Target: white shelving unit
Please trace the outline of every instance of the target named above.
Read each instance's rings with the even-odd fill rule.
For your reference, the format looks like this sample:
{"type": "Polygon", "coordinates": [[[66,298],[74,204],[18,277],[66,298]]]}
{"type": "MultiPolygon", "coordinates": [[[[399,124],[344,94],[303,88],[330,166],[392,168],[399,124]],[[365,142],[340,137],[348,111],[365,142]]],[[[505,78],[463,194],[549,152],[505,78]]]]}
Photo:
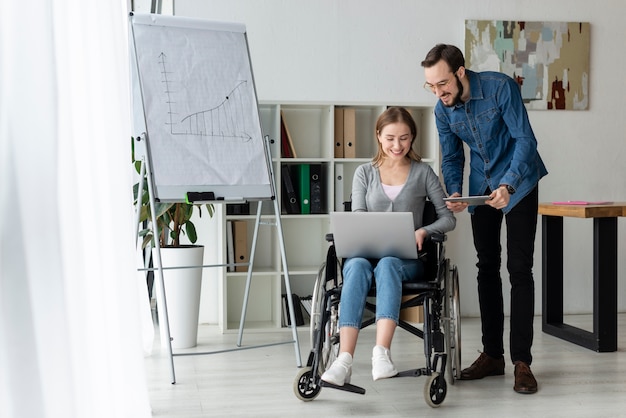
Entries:
{"type": "MultiPolygon", "coordinates": [[[[282,178],[281,165],[286,164],[322,164],[324,205],[322,214],[286,214],[283,209],[281,216],[287,261],[292,292],[304,297],[311,293],[318,270],[326,255],[328,245],[324,235],[330,231],[329,213],[336,208],[335,181],[338,164],[343,166],[343,201],[349,201],[353,174],[357,166],[370,161],[377,149],[374,131],[377,118],[388,107],[396,104],[291,103],[260,103],[259,108],[263,135],[269,136],[278,201],[282,203],[282,178]],[[335,107],[355,108],[356,158],[334,158],[335,141],[334,124],[335,107]],[[284,117],[292,138],[297,158],[281,158],[281,111],[284,117]]],[[[281,328],[282,306],[281,294],[285,293],[277,228],[260,226],[245,327],[246,331],[281,328]]],[[[238,330],[246,277],[246,272],[228,272],[224,270],[222,281],[222,317],[220,323],[223,333],[238,330]]],[[[418,126],[418,138],[415,143],[416,152],[439,173],[439,148],[432,107],[412,106],[403,105],[411,112],[418,126]]],[[[222,215],[224,225],[229,220],[246,220],[248,224],[248,239],[250,244],[255,221],[256,203],[250,203],[250,215],[222,215]]],[[[262,221],[274,222],[273,204],[264,203],[262,221]]],[[[226,251],[223,251],[223,261],[226,262],[226,251]]]]}

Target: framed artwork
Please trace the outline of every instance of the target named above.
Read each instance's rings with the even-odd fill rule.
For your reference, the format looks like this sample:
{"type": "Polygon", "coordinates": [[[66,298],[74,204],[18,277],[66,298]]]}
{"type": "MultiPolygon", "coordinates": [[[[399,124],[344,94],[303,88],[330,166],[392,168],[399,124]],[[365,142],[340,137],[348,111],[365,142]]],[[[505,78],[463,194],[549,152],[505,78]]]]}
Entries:
{"type": "Polygon", "coordinates": [[[519,83],[526,109],[549,110],[588,110],[589,92],[589,68],[590,24],[586,22],[541,22],[478,20],[465,20],[465,59],[467,68],[476,71],[498,71],[509,75],[519,83]]]}

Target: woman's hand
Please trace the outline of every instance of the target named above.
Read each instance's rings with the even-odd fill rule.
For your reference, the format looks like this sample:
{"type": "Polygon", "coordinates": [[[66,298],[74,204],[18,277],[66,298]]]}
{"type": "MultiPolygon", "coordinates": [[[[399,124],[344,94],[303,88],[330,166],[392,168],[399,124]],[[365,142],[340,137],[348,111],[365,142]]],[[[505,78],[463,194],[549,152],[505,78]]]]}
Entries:
{"type": "Polygon", "coordinates": [[[426,230],[422,228],[419,228],[419,229],[415,231],[415,237],[418,250],[418,251],[422,251],[424,241],[425,241],[428,236],[428,234],[426,230]]]}

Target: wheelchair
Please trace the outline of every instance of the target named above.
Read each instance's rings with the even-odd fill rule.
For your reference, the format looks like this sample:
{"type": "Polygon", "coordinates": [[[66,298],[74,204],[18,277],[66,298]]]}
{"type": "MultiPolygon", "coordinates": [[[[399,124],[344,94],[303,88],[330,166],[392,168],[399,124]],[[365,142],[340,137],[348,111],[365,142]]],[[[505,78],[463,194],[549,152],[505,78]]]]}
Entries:
{"type": "MultiPolygon", "coordinates": [[[[421,328],[401,319],[397,326],[424,340],[425,367],[400,372],[396,377],[413,376],[427,376],[423,392],[426,403],[433,408],[440,406],[447,393],[447,380],[452,384],[460,377],[461,357],[461,339],[458,270],[445,256],[445,234],[433,234],[424,245],[424,250],[420,257],[425,265],[425,276],[419,281],[403,283],[403,299],[401,309],[423,305],[424,321],[421,328]]],[[[312,401],[318,396],[323,386],[364,395],[366,389],[347,383],[343,386],[337,386],[321,380],[321,376],[337,357],[340,345],[338,324],[340,311],[340,300],[342,285],[342,261],[336,257],[332,233],[326,235],[326,240],[330,243],[325,260],[320,267],[313,290],[310,329],[311,350],[306,364],[298,373],[294,381],[294,393],[301,401],[312,401]]],[[[427,202],[424,214],[424,223],[428,224],[436,219],[436,212],[431,202],[427,202]]],[[[375,287],[373,283],[365,308],[366,312],[376,313],[376,304],[371,301],[375,294],[375,287]]],[[[363,320],[361,329],[373,324],[376,318],[363,320]]]]}

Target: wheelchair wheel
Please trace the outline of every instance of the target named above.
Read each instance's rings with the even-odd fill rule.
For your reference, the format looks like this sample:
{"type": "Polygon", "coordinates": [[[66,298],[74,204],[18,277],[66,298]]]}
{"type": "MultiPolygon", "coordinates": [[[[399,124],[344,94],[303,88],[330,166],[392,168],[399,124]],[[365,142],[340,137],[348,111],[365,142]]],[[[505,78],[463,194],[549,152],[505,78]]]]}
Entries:
{"type": "Polygon", "coordinates": [[[297,398],[303,401],[312,401],[318,396],[321,390],[320,382],[316,383],[317,377],[312,370],[311,367],[304,367],[297,375],[295,379],[293,389],[297,398]]]}
{"type": "Polygon", "coordinates": [[[444,330],[448,359],[446,371],[446,375],[451,384],[454,384],[456,379],[460,378],[461,360],[461,334],[460,317],[461,319],[458,277],[458,271],[455,265],[450,268],[449,261],[447,261],[446,270],[445,296],[444,305],[444,330]]]}
{"type": "Polygon", "coordinates": [[[337,357],[339,350],[338,312],[339,306],[339,300],[331,301],[329,320],[323,325],[323,314],[326,309],[325,303],[327,290],[326,263],[323,263],[318,273],[312,297],[312,306],[310,326],[310,344],[313,349],[315,346],[315,336],[318,330],[323,327],[324,336],[319,355],[319,373],[322,374],[332,363],[337,357]]]}
{"type": "Polygon", "coordinates": [[[429,406],[434,408],[439,407],[444,400],[447,392],[447,385],[445,380],[443,376],[436,372],[433,372],[428,378],[425,384],[424,389],[424,397],[426,402],[429,406]]]}

